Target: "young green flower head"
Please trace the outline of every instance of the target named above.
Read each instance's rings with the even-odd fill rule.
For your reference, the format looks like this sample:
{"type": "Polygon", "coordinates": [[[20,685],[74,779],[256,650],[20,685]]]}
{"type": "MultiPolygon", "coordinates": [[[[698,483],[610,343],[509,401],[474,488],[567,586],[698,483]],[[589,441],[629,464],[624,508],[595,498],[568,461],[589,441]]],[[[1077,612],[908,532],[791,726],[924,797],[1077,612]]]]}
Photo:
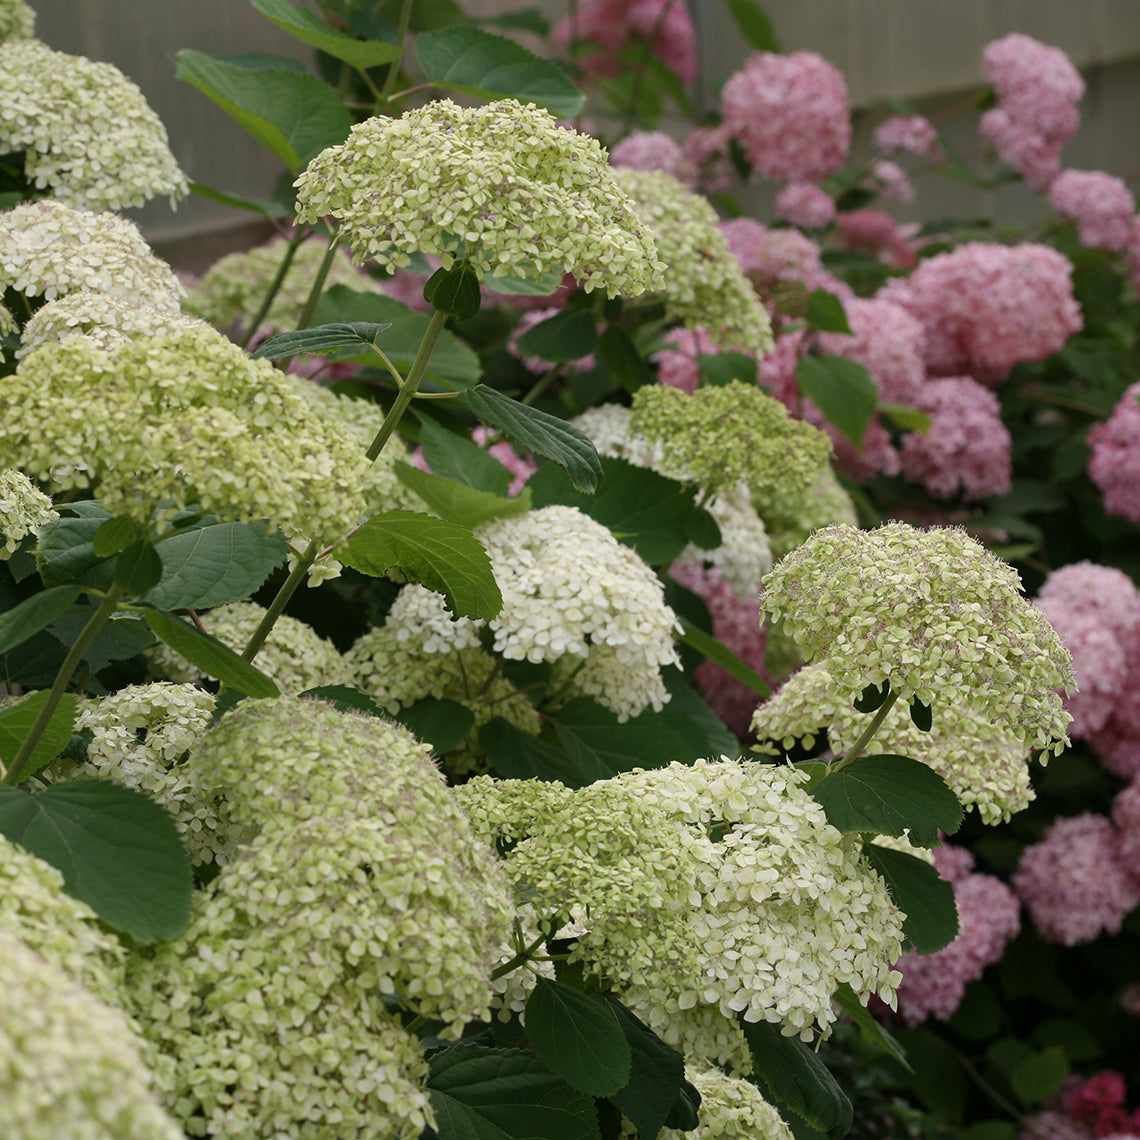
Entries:
{"type": "Polygon", "coordinates": [[[793,1133],[776,1108],[765,1100],[758,1087],[752,1081],[726,1074],[718,1069],[701,1070],[686,1066],[686,1077],[696,1088],[701,1095],[700,1123],[696,1133],[663,1128],[656,1140],[692,1140],[695,1136],[703,1140],[793,1140],[793,1133]]]}
{"type": "Polygon", "coordinates": [[[634,296],[662,286],[662,276],[652,234],[617,183],[597,140],[559,126],[549,111],[507,99],[468,109],[441,99],[396,118],[371,118],[355,126],[346,142],[319,153],[297,180],[298,221],[310,223],[330,214],[341,220],[341,231],[359,262],[370,257],[382,266],[404,267],[414,252],[438,255],[447,269],[457,257],[467,257],[481,276],[539,277],[553,270],[573,274],[584,288],[634,296]]]}
{"type": "Polygon", "coordinates": [[[137,86],[113,66],[53,50],[37,40],[16,38],[0,44],[0,150],[24,153],[25,177],[40,190],[48,189],[56,198],[78,208],[96,211],[139,206],[152,197],[168,194],[172,203],[188,194],[187,181],[170,150],[167,132],[137,86]]]}
{"type": "Polygon", "coordinates": [[[1024,599],[1018,573],[959,529],[944,528],[922,531],[901,522],[867,531],[845,526],[824,527],[780,562],[766,579],[760,607],[774,619],[783,621],[808,658],[826,666],[840,690],[854,698],[866,687],[887,681],[904,702],[916,697],[934,709],[963,702],[985,714],[997,728],[1029,748],[1058,750],[1065,743],[1068,720],[1058,690],[1074,687],[1071,657],[1043,614],[1024,599]]]}
{"type": "Polygon", "coordinates": [[[0,45],[9,41],[26,39],[33,36],[36,16],[34,11],[22,0],[0,0],[0,45]]]}
{"type": "Polygon", "coordinates": [[[668,265],[663,292],[667,315],[690,328],[702,327],[718,342],[763,356],[774,344],[768,314],[730,250],[717,224],[717,215],[706,199],[685,189],[676,179],[662,172],[621,168],[612,172],[619,185],[634,198],[638,212],[655,237],[659,257],[668,265]]]}

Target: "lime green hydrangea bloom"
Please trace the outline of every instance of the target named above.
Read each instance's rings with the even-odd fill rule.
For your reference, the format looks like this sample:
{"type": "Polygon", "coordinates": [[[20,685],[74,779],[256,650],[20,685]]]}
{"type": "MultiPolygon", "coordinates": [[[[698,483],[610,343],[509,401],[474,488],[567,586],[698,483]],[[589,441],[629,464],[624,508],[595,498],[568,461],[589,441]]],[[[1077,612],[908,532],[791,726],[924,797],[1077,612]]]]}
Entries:
{"type": "Polygon", "coordinates": [[[40,527],[49,520],[59,517],[52,505],[51,499],[38,490],[21,471],[14,469],[0,469],[0,561],[8,560],[26,536],[37,533],[40,527]]]}
{"type": "Polygon", "coordinates": [[[172,203],[188,194],[188,182],[171,152],[165,128],[137,86],[113,65],[59,52],[34,39],[23,38],[0,43],[0,150],[24,153],[25,178],[40,190],[48,189],[58,200],[84,210],[101,211],[137,206],[158,195],[168,195],[172,203]]]}
{"type": "Polygon", "coordinates": [[[538,107],[507,99],[465,109],[445,98],[394,118],[374,117],[354,126],[346,143],[321,151],[297,180],[298,221],[310,224],[329,214],[341,220],[341,232],[359,262],[369,257],[382,266],[407,267],[414,252],[440,256],[445,269],[465,256],[481,276],[540,277],[553,270],[573,274],[584,288],[634,296],[661,286],[663,265],[658,261],[653,236],[608,167],[605,152],[594,138],[560,127],[552,114],[538,107]]]}
{"type": "MultiPolygon", "coordinates": [[[[833,469],[829,466],[822,470],[816,480],[796,503],[793,513],[768,511],[765,515],[769,528],[772,555],[777,561],[803,543],[815,531],[829,525],[858,526],[858,513],[850,496],[840,483],[833,469]]],[[[779,505],[770,502],[769,507],[779,505]]]]}
{"type": "Polygon", "coordinates": [[[686,1077],[700,1093],[699,1125],[695,1131],[684,1132],[672,1129],[663,1129],[656,1140],[792,1140],[793,1133],[776,1108],[766,1100],[752,1081],[728,1075],[715,1068],[699,1070],[686,1066],[686,1077]]]}
{"type": "Polygon", "coordinates": [[[623,167],[612,172],[619,185],[635,200],[638,212],[656,238],[658,254],[668,267],[662,292],[667,316],[691,329],[705,328],[714,341],[759,355],[769,353],[774,345],[769,315],[728,247],[718,224],[718,217],[707,199],[686,189],[679,181],[660,171],[643,171],[623,167]]]}
{"type": "Polygon", "coordinates": [[[903,523],[892,523],[868,532],[840,525],[823,528],[790,554],[766,577],[761,609],[784,624],[809,659],[825,665],[841,692],[854,699],[869,685],[881,686],[885,681],[908,704],[914,697],[935,709],[965,703],[987,717],[997,731],[1029,748],[1058,750],[1064,746],[1069,715],[1063,710],[1059,691],[1074,686],[1071,657],[1044,615],[1025,600],[1017,572],[959,529],[944,528],[922,531],[903,523]]]}
{"type": "Polygon", "coordinates": [[[34,11],[22,0],[0,0],[0,44],[15,40],[27,39],[33,36],[36,16],[34,11]]]}

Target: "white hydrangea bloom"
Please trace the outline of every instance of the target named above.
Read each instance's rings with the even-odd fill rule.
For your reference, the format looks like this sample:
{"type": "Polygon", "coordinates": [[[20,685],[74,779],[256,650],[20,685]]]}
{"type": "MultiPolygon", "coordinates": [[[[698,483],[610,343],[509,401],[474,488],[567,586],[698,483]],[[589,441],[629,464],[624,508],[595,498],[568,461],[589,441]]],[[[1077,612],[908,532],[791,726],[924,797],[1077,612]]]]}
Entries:
{"type": "Polygon", "coordinates": [[[12,312],[0,301],[0,364],[7,359],[3,341],[6,336],[18,333],[20,329],[19,324],[12,312]]]}
{"type": "Polygon", "coordinates": [[[656,1140],[793,1140],[793,1132],[775,1107],[767,1101],[752,1081],[728,1075],[714,1068],[699,1070],[686,1066],[686,1077],[700,1093],[699,1125],[696,1130],[686,1132],[663,1128],[656,1140]]]}
{"type": "Polygon", "coordinates": [[[59,517],[52,505],[51,499],[38,490],[24,474],[16,469],[1,469],[0,474],[0,552],[0,562],[9,559],[25,536],[39,532],[39,528],[47,521],[59,517]]]}
{"type": "Polygon", "coordinates": [[[392,631],[398,643],[406,643],[428,654],[442,654],[459,653],[480,646],[479,630],[484,626],[482,621],[461,616],[456,619],[446,607],[443,596],[415,583],[410,583],[402,589],[388,612],[385,627],[392,631]]]}
{"type": "Polygon", "coordinates": [[[55,51],[35,39],[14,39],[0,44],[0,147],[8,152],[25,152],[25,177],[39,189],[50,189],[57,200],[84,210],[113,210],[140,205],[156,195],[169,195],[172,204],[188,193],[187,181],[170,150],[167,132],[137,86],[112,65],[55,51]]]}
{"type": "Polygon", "coordinates": [[[0,43],[29,38],[33,35],[35,23],[35,12],[22,0],[0,0],[0,43]]]}

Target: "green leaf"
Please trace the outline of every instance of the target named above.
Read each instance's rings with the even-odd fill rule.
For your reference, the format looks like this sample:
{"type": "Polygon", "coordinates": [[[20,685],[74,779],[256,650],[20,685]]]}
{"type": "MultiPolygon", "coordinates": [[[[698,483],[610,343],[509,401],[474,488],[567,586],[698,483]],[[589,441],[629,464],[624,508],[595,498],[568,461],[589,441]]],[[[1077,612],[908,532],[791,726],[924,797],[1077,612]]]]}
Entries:
{"type": "Polygon", "coordinates": [[[278,687],[270,678],[214,637],[171,614],[155,609],[148,608],[143,611],[146,622],[157,637],[206,674],[250,697],[268,698],[280,695],[278,687]]]}
{"type": "Polygon", "coordinates": [[[634,465],[622,459],[604,457],[600,462],[604,481],[599,491],[592,495],[576,490],[568,475],[552,464],[543,466],[528,481],[535,508],[556,504],[575,507],[610,529],[620,541],[636,550],[646,563],[654,566],[667,565],[677,558],[689,543],[690,519],[695,514],[709,513],[696,505],[696,493],[693,489],[649,469],[634,465]]]}
{"type": "Polygon", "coordinates": [[[909,710],[911,719],[915,726],[924,732],[931,732],[933,719],[933,711],[931,706],[924,703],[915,696],[910,703],[909,710]]]}
{"type": "Polygon", "coordinates": [[[843,982],[831,997],[857,1025],[864,1043],[885,1052],[909,1072],[913,1072],[903,1049],[897,1041],[868,1010],[848,983],[843,982]]]}
{"type": "Polygon", "coordinates": [[[748,1043],[753,1062],[753,1076],[766,1098],[793,1110],[813,1128],[837,1140],[849,1131],[853,1122],[852,1106],[839,1084],[817,1055],[796,1037],[783,1036],[779,1027],[766,1021],[751,1023],[738,1016],[738,1022],[748,1043]]]}
{"type": "Polygon", "coordinates": [[[810,327],[819,331],[833,333],[852,334],[843,304],[837,295],[825,289],[814,289],[808,296],[805,320],[810,327]]]}
{"type": "Polygon", "coordinates": [[[49,587],[70,583],[80,583],[103,589],[111,587],[113,579],[112,557],[96,554],[94,548],[94,536],[111,517],[107,511],[78,518],[67,517],[51,520],[40,529],[35,560],[44,584],[49,587]]]}
{"type": "Polygon", "coordinates": [[[270,220],[288,217],[292,217],[295,211],[291,203],[267,199],[261,199],[224,192],[197,182],[190,182],[189,187],[192,194],[199,197],[238,209],[242,209],[259,214],[270,220]]]}
{"type": "Polygon", "coordinates": [[[497,518],[514,517],[531,509],[531,496],[526,487],[515,499],[473,488],[461,482],[441,475],[424,472],[401,461],[395,461],[395,470],[400,482],[412,489],[439,515],[451,522],[471,529],[497,518]]]}
{"type": "Polygon", "coordinates": [[[328,147],[342,143],[351,129],[353,119],[335,90],[317,78],[290,70],[249,65],[251,61],[227,60],[184,48],[175,55],[178,76],[200,90],[285,163],[294,174],[299,173],[313,157],[328,147]]]}
{"type": "Polygon", "coordinates": [[[760,5],[753,0],[726,0],[727,6],[741,32],[752,46],[761,51],[779,53],[781,49],[776,38],[771,20],[760,5]]]}
{"type": "Polygon", "coordinates": [[[82,587],[76,583],[47,589],[33,595],[0,615],[0,653],[4,653],[25,641],[50,624],[71,607],[82,591],[82,587]]]}
{"type": "Polygon", "coordinates": [[[873,380],[865,367],[844,357],[820,355],[801,358],[796,367],[796,376],[802,393],[813,401],[827,420],[858,448],[861,444],[862,437],[874,414],[878,403],[878,394],[873,380]]]}
{"type": "MultiPolygon", "coordinates": [[[[22,779],[27,779],[57,758],[70,741],[78,708],[78,695],[64,692],[40,739],[36,743],[22,770],[22,779]]],[[[6,770],[10,770],[20,748],[51,695],[48,690],[40,690],[29,695],[18,703],[0,711],[0,758],[6,770]]]]}
{"type": "MultiPolygon", "coordinates": [[[[430,321],[430,315],[413,310],[393,298],[375,294],[357,292],[343,285],[337,285],[323,292],[313,317],[315,324],[332,323],[375,322],[388,324],[379,345],[396,367],[406,374],[415,358],[430,321]]],[[[482,370],[479,356],[446,329],[440,333],[424,376],[451,390],[466,388],[478,383],[482,370]]],[[[356,355],[351,358],[373,366],[378,363],[375,354],[369,351],[363,356],[356,355]]]]}
{"type": "Polygon", "coordinates": [[[251,358],[274,360],[293,356],[303,353],[327,353],[344,348],[359,350],[377,343],[377,335],[391,327],[390,323],[353,322],[328,324],[274,335],[261,344],[251,358]]]}
{"type": "Polygon", "coordinates": [[[885,702],[891,691],[888,678],[879,686],[872,684],[867,685],[859,697],[853,701],[854,708],[861,713],[868,714],[877,711],[885,702]]]}
{"type": "Polygon", "coordinates": [[[560,748],[511,724],[502,718],[496,716],[480,730],[478,737],[480,746],[499,775],[509,779],[532,779],[551,782],[560,782],[571,788],[583,787],[597,779],[596,768],[590,765],[579,766],[573,758],[560,748]]]}
{"type": "Polygon", "coordinates": [[[163,567],[161,557],[149,539],[143,539],[133,543],[120,552],[115,561],[114,572],[114,580],[127,596],[142,597],[161,580],[163,567]]]}
{"type": "Polygon", "coordinates": [[[438,310],[462,322],[470,319],[479,311],[481,299],[478,274],[467,260],[457,262],[449,269],[439,268],[429,279],[424,287],[424,298],[438,310]]]}
{"type": "Polygon", "coordinates": [[[141,942],[175,938],[186,926],[189,916],[192,883],[191,864],[174,823],[166,811],[143,794],[117,784],[86,780],[57,783],[33,796],[16,788],[0,787],[0,833],[60,870],[68,893],[89,905],[105,922],[141,942]]]}
{"type": "Polygon", "coordinates": [[[280,532],[262,523],[218,522],[209,516],[201,524],[165,539],[157,548],[162,561],[162,578],[146,597],[148,604],[163,610],[214,608],[247,598],[261,586],[272,571],[285,560],[288,546],[280,532]]]}
{"type": "Polygon", "coordinates": [[[931,416],[926,412],[919,409],[891,403],[879,402],[878,411],[889,420],[898,429],[904,431],[916,431],[924,433],[928,432],[932,423],[931,416]]]}
{"type": "Polygon", "coordinates": [[[762,697],[771,697],[771,689],[759,674],[754,671],[734,653],[714,637],[682,618],[681,623],[683,631],[680,636],[680,640],[695,649],[707,659],[718,665],[731,675],[762,697]]]}
{"type": "Polygon", "coordinates": [[[537,356],[544,360],[554,362],[566,362],[580,359],[593,352],[598,342],[597,323],[592,311],[579,307],[565,309],[528,329],[518,340],[516,347],[520,354],[537,356]]]}
{"type": "Polygon", "coordinates": [[[337,31],[314,14],[307,10],[281,0],[252,0],[253,6],[273,23],[291,36],[360,70],[392,62],[400,58],[401,50],[396,44],[375,40],[359,40],[337,31]]]}
{"type": "Polygon", "coordinates": [[[465,738],[473,726],[475,717],[471,709],[456,701],[429,697],[424,697],[395,714],[393,718],[406,727],[418,738],[431,746],[436,755],[442,755],[459,745],[465,738]]]}
{"type": "Polygon", "coordinates": [[[521,296],[548,296],[559,290],[566,275],[561,269],[547,270],[538,276],[518,277],[509,274],[497,275],[493,273],[483,280],[483,286],[501,297],[521,296]]]}
{"type": "Polygon", "coordinates": [[[930,864],[914,856],[872,844],[864,844],[864,852],[871,864],[886,882],[893,901],[906,916],[903,929],[906,937],[920,954],[933,953],[946,947],[957,937],[959,928],[953,889],[930,864]]]}
{"type": "Polygon", "coordinates": [[[425,461],[435,474],[459,481],[470,487],[504,497],[508,495],[511,482],[511,473],[495,456],[468,437],[448,430],[426,416],[420,417],[420,440],[425,461]]]}
{"type": "Polygon", "coordinates": [[[603,480],[601,464],[594,445],[582,432],[562,419],[523,404],[483,384],[478,384],[460,394],[456,401],[488,426],[501,430],[534,454],[540,455],[566,469],[575,488],[589,493],[595,491],[603,480]]]}
{"type": "Polygon", "coordinates": [[[963,818],[962,808],[956,796],[934,770],[919,761],[900,755],[873,755],[857,759],[830,774],[812,789],[812,795],[823,807],[832,826],[844,833],[867,833],[900,836],[909,829],[909,839],[916,845],[930,848],[939,844],[939,829],[949,834],[957,830],[963,818]]]}
{"type": "Polygon", "coordinates": [[[758,371],[757,360],[745,354],[734,352],[721,352],[714,354],[698,354],[697,359],[701,386],[726,386],[735,380],[751,385],[756,382],[758,371]]]}
{"type": "Polygon", "coordinates": [[[1028,1106],[1038,1105],[1056,1095],[1070,1070],[1069,1061],[1064,1049],[1059,1046],[1052,1046],[1015,1065],[1009,1074],[1010,1085],[1022,1103],[1028,1106]]]}
{"type": "Polygon", "coordinates": [[[546,1066],[573,1087],[592,1096],[609,1096],[625,1086],[630,1076],[632,1059],[630,1047],[614,1011],[601,995],[584,993],[565,984],[539,977],[526,1003],[525,1018],[529,1043],[546,1066]]]}
{"type": "Polygon", "coordinates": [[[443,595],[447,606],[455,616],[489,619],[497,615],[502,606],[502,598],[494,578],[489,557],[479,540],[467,529],[456,524],[424,514],[405,510],[396,510],[377,515],[363,523],[347,541],[337,548],[336,558],[362,573],[380,577],[396,565],[409,578],[443,595]]]}
{"type": "Polygon", "coordinates": [[[134,520],[128,516],[119,516],[105,520],[97,529],[92,540],[93,552],[98,558],[112,557],[137,540],[139,528],[134,520]]]}
{"type": "Polygon", "coordinates": [[[574,119],[582,109],[584,97],[562,68],[537,56],[513,41],[469,26],[454,26],[417,36],[414,54],[428,81],[437,86],[485,100],[512,98],[544,107],[560,118],[574,119]]]}
{"type": "Polygon", "coordinates": [[[574,1089],[547,1069],[539,1057],[531,1050],[490,1049],[474,1045],[459,1045],[437,1051],[430,1059],[430,1075],[426,1086],[436,1118],[437,1133],[448,1140],[598,1140],[598,1126],[593,1098],[574,1089]]]}
{"type": "Polygon", "coordinates": [[[644,386],[655,382],[654,375],[647,362],[628,333],[617,325],[610,324],[605,328],[598,340],[597,355],[617,383],[628,392],[632,393],[644,386]]]}
{"type": "MultiPolygon", "coordinates": [[[[135,656],[153,644],[155,638],[145,623],[129,611],[119,610],[100,629],[83,654],[82,660],[90,669],[93,674],[97,674],[110,663],[125,660],[135,656]]],[[[93,612],[92,605],[81,602],[72,607],[53,622],[49,629],[50,634],[67,647],[74,644],[90,620],[93,612]]]]}
{"type": "Polygon", "coordinates": [[[325,685],[311,688],[298,694],[299,698],[318,700],[331,704],[339,711],[359,711],[384,719],[387,715],[369,695],[345,685],[325,685]]]}

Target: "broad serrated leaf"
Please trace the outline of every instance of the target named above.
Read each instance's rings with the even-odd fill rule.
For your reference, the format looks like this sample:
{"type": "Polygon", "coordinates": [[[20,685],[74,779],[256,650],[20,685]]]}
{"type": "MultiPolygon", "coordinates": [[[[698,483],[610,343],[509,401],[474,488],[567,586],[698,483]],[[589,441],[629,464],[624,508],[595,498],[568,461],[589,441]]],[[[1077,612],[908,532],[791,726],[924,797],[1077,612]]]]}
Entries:
{"type": "Polygon", "coordinates": [[[340,711],[359,711],[381,718],[388,716],[369,695],[345,685],[326,685],[311,688],[298,694],[299,698],[318,700],[331,704],[340,711]]]}
{"type": "Polygon", "coordinates": [[[175,54],[178,77],[198,88],[259,141],[277,155],[294,174],[298,173],[321,151],[344,141],[352,127],[352,117],[335,90],[314,76],[280,68],[269,68],[210,56],[187,48],[175,54]]]}
{"type": "Polygon", "coordinates": [[[395,461],[395,470],[399,481],[414,491],[434,511],[444,519],[468,528],[474,528],[497,518],[514,517],[531,509],[531,495],[525,487],[518,496],[511,498],[476,489],[456,480],[439,475],[424,472],[401,461],[395,461]]]}
{"type": "Polygon", "coordinates": [[[644,386],[655,382],[655,377],[647,362],[628,333],[617,325],[610,324],[603,331],[598,340],[596,352],[598,357],[608,370],[612,378],[627,392],[632,393],[644,386]]]}
{"type": "Polygon", "coordinates": [[[424,415],[420,421],[420,441],[425,462],[435,474],[460,481],[470,487],[504,497],[508,495],[512,477],[507,468],[494,456],[467,436],[453,433],[424,415]]]}
{"type": "Polygon", "coordinates": [[[523,296],[549,296],[561,287],[565,278],[565,273],[560,269],[545,271],[537,276],[527,277],[519,277],[509,274],[497,275],[493,273],[482,280],[483,287],[502,297],[523,296]]]}
{"type": "Polygon", "coordinates": [[[140,597],[144,595],[159,582],[162,576],[162,560],[150,539],[143,539],[132,543],[120,552],[115,560],[113,576],[115,582],[127,596],[140,597]]]}
{"type": "MultiPolygon", "coordinates": [[[[78,708],[78,696],[73,693],[63,693],[43,732],[21,770],[20,781],[27,779],[58,757],[70,741],[78,708]]],[[[11,772],[12,764],[35,722],[49,699],[49,690],[40,690],[29,695],[14,705],[0,711],[0,758],[7,772],[11,772]]]]}
{"type": "Polygon", "coordinates": [[[502,599],[485,549],[471,531],[454,523],[417,512],[398,510],[374,516],[359,527],[348,540],[337,548],[336,557],[345,564],[363,573],[378,577],[397,566],[409,578],[444,596],[445,603],[454,615],[483,619],[494,618],[502,608],[502,599]]]}
{"type": "Polygon", "coordinates": [[[156,547],[163,563],[160,582],[145,595],[147,603],[161,610],[214,608],[247,598],[261,586],[272,571],[284,561],[289,547],[279,531],[270,529],[264,524],[207,521],[200,525],[167,538],[156,547]]]}
{"type": "Polygon", "coordinates": [[[920,955],[933,953],[946,947],[956,938],[959,930],[957,910],[952,885],[940,877],[934,867],[917,857],[873,844],[865,844],[863,850],[870,863],[886,882],[893,901],[905,915],[904,934],[920,955]]]}
{"type": "Polygon", "coordinates": [[[279,696],[280,692],[275,682],[220,641],[191,624],[160,610],[148,608],[143,611],[146,622],[156,636],[204,673],[250,697],[267,698],[279,696]]]}
{"type": "Polygon", "coordinates": [[[36,563],[45,586],[51,587],[69,583],[81,583],[103,589],[109,588],[113,580],[113,555],[98,555],[94,550],[94,537],[111,515],[106,511],[96,514],[50,520],[41,527],[37,542],[36,563]]]}
{"type": "Polygon", "coordinates": [[[1061,1046],[1052,1046],[1016,1064],[1008,1074],[1011,1087],[1021,1102],[1028,1106],[1038,1105],[1056,1095],[1070,1070],[1069,1060],[1065,1051],[1061,1046]]]}
{"type": "Polygon", "coordinates": [[[478,384],[460,394],[456,401],[488,426],[501,430],[534,454],[540,455],[565,468],[575,488],[588,493],[596,491],[602,480],[602,467],[594,445],[582,432],[562,419],[523,404],[484,384],[478,384]]]}
{"type": "MultiPolygon", "coordinates": [[[[98,631],[83,653],[82,661],[96,675],[110,663],[125,660],[135,656],[153,644],[154,636],[146,625],[138,616],[127,611],[117,610],[98,631]]],[[[81,602],[64,613],[51,624],[48,631],[68,649],[76,642],[94,612],[92,606],[81,602]]]]}
{"type": "Polygon", "coordinates": [[[543,466],[528,480],[535,508],[556,504],[575,507],[610,529],[615,537],[638,552],[645,562],[654,566],[667,565],[680,555],[689,542],[693,515],[709,513],[696,505],[696,495],[693,489],[649,469],[634,465],[622,459],[604,457],[600,462],[603,478],[601,488],[592,496],[577,489],[561,468],[551,464],[543,466]]]}
{"type": "Polygon", "coordinates": [[[470,26],[453,26],[418,36],[415,45],[415,55],[428,81],[436,86],[486,100],[510,98],[544,107],[560,118],[574,119],[582,109],[584,97],[563,69],[551,62],[540,58],[513,41],[470,26]]]}
{"type": "Polygon", "coordinates": [[[847,1134],[853,1122],[853,1110],[850,1102],[835,1078],[815,1053],[796,1036],[784,1036],[778,1026],[766,1021],[751,1023],[738,1016],[738,1022],[748,1043],[753,1062],[753,1076],[767,1099],[794,1111],[813,1128],[835,1140],[847,1134]]]}
{"type": "Polygon", "coordinates": [[[864,1043],[885,1052],[909,1072],[913,1072],[903,1049],[896,1040],[869,1011],[848,983],[842,983],[831,997],[857,1025],[864,1043]]]}
{"type": "Polygon", "coordinates": [[[310,11],[281,0],[251,0],[253,6],[284,32],[297,39],[360,70],[392,62],[400,58],[401,50],[396,44],[377,40],[359,40],[337,31],[310,11]]]}
{"type": "Polygon", "coordinates": [[[92,538],[93,553],[100,558],[112,557],[137,540],[139,528],[135,520],[127,516],[119,516],[105,520],[99,527],[92,538]]]}
{"type": "Polygon", "coordinates": [[[591,311],[579,307],[563,309],[553,316],[533,326],[517,339],[516,349],[522,355],[535,356],[549,362],[567,362],[581,359],[594,351],[598,340],[596,317],[591,311]]]}
{"type": "Polygon", "coordinates": [[[76,583],[47,589],[33,595],[0,615],[0,653],[4,653],[25,641],[49,625],[70,608],[82,591],[82,587],[76,583]]]}
{"type": "Polygon", "coordinates": [[[391,327],[390,323],[353,322],[328,324],[274,335],[261,344],[251,358],[274,360],[306,353],[328,353],[340,349],[365,350],[377,342],[377,335],[391,327]]]}
{"type": "Polygon", "coordinates": [[[781,50],[770,19],[762,7],[754,0],[726,0],[727,6],[741,32],[750,44],[759,51],[779,53],[781,50]]]}
{"type": "Polygon", "coordinates": [[[437,755],[441,755],[456,747],[463,741],[474,724],[475,716],[471,709],[456,701],[431,697],[425,697],[393,714],[393,719],[404,725],[419,739],[429,744],[437,755]]]}
{"type": "Polygon", "coordinates": [[[546,1066],[573,1087],[592,1096],[609,1096],[628,1083],[632,1062],[631,1050],[614,1011],[601,995],[584,993],[565,984],[539,977],[526,1003],[525,1017],[529,1043],[546,1066]]]}
{"type": "Polygon", "coordinates": [[[460,1045],[440,1050],[430,1057],[430,1075],[426,1086],[436,1118],[437,1133],[448,1140],[597,1140],[598,1131],[596,1111],[593,1098],[570,1087],[566,1082],[549,1071],[533,1050],[490,1049],[475,1045],[460,1045]]]}
{"type": "Polygon", "coordinates": [[[472,265],[467,260],[456,262],[450,269],[440,268],[434,272],[424,286],[424,298],[438,310],[460,322],[471,319],[479,310],[481,303],[479,278],[472,265]]]}
{"type": "Polygon", "coordinates": [[[962,808],[956,796],[934,770],[919,761],[900,755],[873,755],[857,759],[834,771],[812,789],[812,795],[823,807],[832,826],[844,833],[863,833],[902,836],[906,830],[912,843],[929,848],[939,844],[939,829],[949,835],[958,829],[963,817],[962,808]]]}
{"type": "Polygon", "coordinates": [[[707,659],[718,665],[761,697],[771,697],[771,689],[759,674],[754,671],[734,653],[714,637],[682,618],[680,640],[695,649],[707,659]]]}
{"type": "Polygon", "coordinates": [[[758,367],[756,359],[743,353],[729,352],[697,355],[700,386],[725,386],[735,381],[751,385],[755,384],[758,372],[758,367]]]}
{"type": "Polygon", "coordinates": [[[273,200],[256,198],[224,192],[197,182],[189,182],[189,188],[193,195],[231,207],[257,213],[270,220],[293,216],[295,211],[292,203],[273,200]]]}
{"type": "Polygon", "coordinates": [[[891,403],[879,402],[878,411],[889,420],[897,428],[904,431],[914,431],[925,433],[929,431],[932,422],[930,414],[919,409],[891,403]]]}
{"type": "Polygon", "coordinates": [[[60,870],[68,893],[86,903],[108,924],[141,942],[174,939],[185,927],[189,917],[192,882],[191,864],[171,815],[145,795],[114,783],[87,780],[56,783],[34,796],[17,789],[0,787],[0,833],[60,870]]]}
{"type": "Polygon", "coordinates": [[[864,366],[844,357],[822,355],[803,357],[796,366],[796,376],[801,392],[813,401],[826,419],[857,447],[861,446],[863,435],[873,417],[878,404],[878,391],[870,374],[864,366]]]}
{"type": "Polygon", "coordinates": [[[573,788],[584,787],[598,778],[596,766],[589,764],[581,765],[564,750],[511,724],[502,718],[496,717],[487,723],[479,732],[479,743],[496,772],[504,778],[524,780],[531,779],[550,782],[559,782],[573,788]]]}

